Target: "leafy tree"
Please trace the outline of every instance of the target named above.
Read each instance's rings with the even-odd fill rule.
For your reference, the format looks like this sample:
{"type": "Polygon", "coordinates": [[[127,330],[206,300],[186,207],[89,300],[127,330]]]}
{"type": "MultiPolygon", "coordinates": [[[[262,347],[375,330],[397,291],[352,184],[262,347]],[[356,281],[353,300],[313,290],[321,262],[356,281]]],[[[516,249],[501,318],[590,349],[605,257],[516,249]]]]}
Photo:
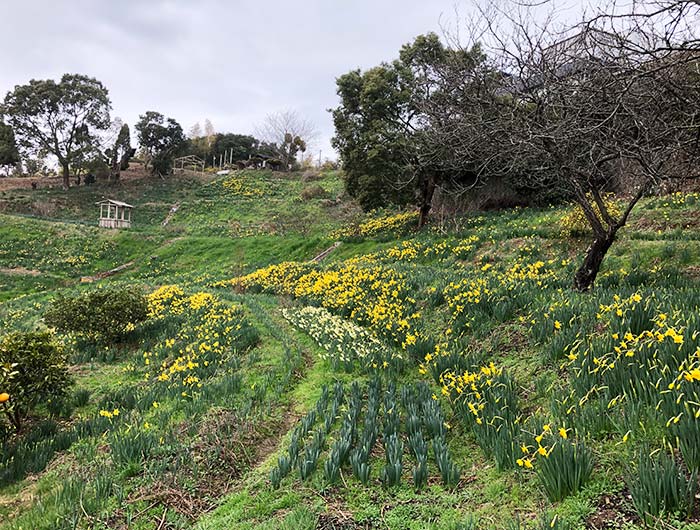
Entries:
{"type": "Polygon", "coordinates": [[[410,91],[404,88],[400,72],[395,65],[384,64],[364,72],[356,70],[343,75],[337,79],[337,92],[341,101],[340,106],[332,111],[335,131],[332,143],[339,153],[344,169],[345,186],[349,194],[357,199],[365,211],[391,204],[404,205],[413,202],[413,191],[403,183],[410,179],[408,162],[412,148],[412,132],[406,121],[409,117],[410,91]]]}
{"type": "Polygon", "coordinates": [[[0,168],[7,168],[16,166],[20,163],[19,151],[18,151],[14,134],[12,127],[0,121],[0,168]]]}
{"type": "Polygon", "coordinates": [[[173,159],[181,148],[185,140],[182,128],[178,122],[171,118],[167,118],[160,113],[153,111],[149,111],[140,116],[139,121],[136,125],[138,140],[145,153],[145,168],[151,167],[151,174],[166,175],[172,172],[173,159]]]}
{"type": "Polygon", "coordinates": [[[215,163],[219,156],[232,151],[231,161],[238,161],[245,160],[257,152],[259,142],[252,136],[248,135],[234,134],[229,133],[227,134],[217,134],[211,147],[210,153],[208,154],[207,159],[215,163]]]}
{"type": "Polygon", "coordinates": [[[53,154],[62,168],[63,184],[64,189],[68,189],[71,167],[85,152],[97,145],[96,132],[109,128],[109,113],[111,106],[107,90],[102,83],[93,78],[78,74],[65,74],[58,83],[53,80],[32,80],[26,85],[17,86],[6,95],[0,113],[4,114],[13,130],[20,148],[31,154],[42,157],[46,154],[53,154]]]}
{"type": "Polygon", "coordinates": [[[15,332],[4,337],[0,344],[0,365],[11,368],[13,375],[3,382],[3,392],[9,393],[9,399],[4,405],[4,410],[10,422],[19,431],[25,418],[41,403],[62,398],[66,394],[72,383],[66,364],[66,355],[49,332],[15,332]]]}
{"type": "MultiPolygon", "coordinates": [[[[424,224],[430,211],[435,188],[449,180],[457,182],[471,178],[471,170],[461,168],[456,171],[451,167],[449,154],[441,143],[435,141],[431,131],[434,125],[427,110],[438,103],[441,96],[443,73],[454,63],[469,69],[477,69],[483,62],[484,58],[478,45],[469,50],[451,49],[443,45],[437,35],[432,33],[415,38],[413,42],[402,47],[398,59],[391,63],[384,63],[365,72],[353,71],[338,78],[337,84],[341,105],[332,111],[336,132],[332,141],[339,153],[345,170],[346,188],[349,194],[357,198],[366,210],[391,203],[401,205],[418,203],[420,211],[420,225],[424,224]]],[[[473,90],[473,85],[465,81],[461,91],[473,90]]]]}

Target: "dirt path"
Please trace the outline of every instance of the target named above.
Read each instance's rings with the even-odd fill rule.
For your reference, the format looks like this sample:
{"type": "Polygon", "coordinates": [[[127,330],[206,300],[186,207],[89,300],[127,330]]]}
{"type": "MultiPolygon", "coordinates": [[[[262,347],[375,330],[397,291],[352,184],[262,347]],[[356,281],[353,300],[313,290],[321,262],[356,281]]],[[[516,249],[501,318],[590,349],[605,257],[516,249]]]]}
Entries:
{"type": "Polygon", "coordinates": [[[27,269],[23,267],[19,267],[11,268],[0,267],[0,273],[5,274],[11,275],[34,276],[39,276],[42,274],[40,270],[27,269]]]}
{"type": "Polygon", "coordinates": [[[338,241],[336,241],[333,245],[322,252],[316,256],[311,260],[314,262],[319,262],[321,261],[342,244],[342,242],[338,241]]]}
{"type": "Polygon", "coordinates": [[[162,227],[163,227],[167,226],[175,214],[179,209],[180,205],[179,201],[171,207],[168,214],[162,223],[162,227]]]}

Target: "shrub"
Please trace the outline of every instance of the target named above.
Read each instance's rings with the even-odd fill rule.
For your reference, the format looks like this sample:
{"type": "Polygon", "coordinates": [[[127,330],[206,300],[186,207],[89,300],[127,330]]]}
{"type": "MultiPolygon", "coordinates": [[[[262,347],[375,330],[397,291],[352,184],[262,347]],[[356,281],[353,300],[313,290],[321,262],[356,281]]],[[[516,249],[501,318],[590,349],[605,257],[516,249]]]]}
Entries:
{"type": "Polygon", "coordinates": [[[15,332],[5,337],[0,344],[0,365],[14,365],[14,375],[4,383],[3,392],[9,394],[9,398],[3,405],[6,415],[15,428],[19,431],[23,420],[39,403],[58,402],[62,401],[72,383],[66,364],[66,355],[49,332],[15,332]]]}
{"type": "Polygon", "coordinates": [[[135,324],[146,319],[148,315],[148,308],[146,299],[140,290],[132,288],[99,289],[83,293],[73,297],[58,297],[49,308],[44,316],[44,320],[47,325],[54,327],[61,332],[72,332],[83,336],[93,342],[120,340],[133,329],[135,324]]]}
{"type": "Polygon", "coordinates": [[[173,167],[174,157],[172,153],[168,151],[159,153],[154,156],[151,162],[151,173],[154,175],[165,176],[169,175],[173,173],[173,167]]]}
{"type": "Polygon", "coordinates": [[[328,193],[322,186],[316,184],[305,187],[301,192],[301,198],[306,201],[313,199],[322,198],[327,197],[328,193]]]}
{"type": "Polygon", "coordinates": [[[305,183],[322,179],[323,177],[319,171],[312,169],[308,169],[302,174],[301,181],[305,183]]]}

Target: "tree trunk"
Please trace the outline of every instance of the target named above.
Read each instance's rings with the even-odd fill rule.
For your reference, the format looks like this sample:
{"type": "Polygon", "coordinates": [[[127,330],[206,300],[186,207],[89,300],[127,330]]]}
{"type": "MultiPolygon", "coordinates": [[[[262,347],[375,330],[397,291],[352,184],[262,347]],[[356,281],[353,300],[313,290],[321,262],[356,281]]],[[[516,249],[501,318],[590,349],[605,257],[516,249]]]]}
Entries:
{"type": "Polygon", "coordinates": [[[70,185],[69,179],[70,173],[69,163],[63,163],[62,166],[62,176],[63,180],[62,185],[64,190],[68,190],[70,185]]]}
{"type": "Polygon", "coordinates": [[[579,291],[588,291],[593,285],[602,263],[605,256],[615,239],[617,229],[614,229],[603,235],[596,236],[594,240],[587,250],[583,263],[574,275],[574,288],[579,291]]]}
{"type": "Polygon", "coordinates": [[[11,410],[7,407],[7,403],[4,403],[4,411],[7,417],[10,422],[15,428],[16,432],[19,432],[21,429],[21,417],[20,410],[17,408],[11,410]]]}
{"type": "Polygon", "coordinates": [[[432,201],[435,189],[435,180],[431,177],[427,177],[422,185],[421,194],[421,201],[419,215],[418,227],[421,228],[425,225],[432,205],[432,201]]]}

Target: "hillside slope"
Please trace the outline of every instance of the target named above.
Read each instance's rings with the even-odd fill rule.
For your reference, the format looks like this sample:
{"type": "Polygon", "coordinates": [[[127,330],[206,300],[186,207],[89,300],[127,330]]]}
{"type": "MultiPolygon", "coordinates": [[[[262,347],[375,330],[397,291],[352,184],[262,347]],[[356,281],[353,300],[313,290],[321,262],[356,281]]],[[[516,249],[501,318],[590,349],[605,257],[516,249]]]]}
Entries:
{"type": "Polygon", "coordinates": [[[5,331],[33,328],[54,296],[95,288],[95,284],[80,284],[80,278],[133,260],[134,266],[96,285],[141,285],[149,294],[151,317],[126,343],[96,346],[69,337],[77,393],[89,396],[50,416],[51,408],[40,410],[31,430],[19,438],[6,433],[0,457],[0,528],[390,528],[394,529],[531,528],[643,528],[644,522],[661,528],[698,529],[697,467],[700,348],[700,238],[697,194],[645,199],[613,247],[593,293],[573,293],[569,284],[587,240],[561,234],[560,221],[570,208],[520,209],[473,215],[417,232],[413,213],[378,213],[363,217],[341,196],[342,184],[336,173],[313,182],[262,172],[239,172],[229,176],[133,183],[119,190],[93,189],[7,192],[0,233],[0,321],[5,331]],[[107,195],[136,204],[136,229],[116,233],[93,228],[94,202],[107,195]],[[656,461],[673,450],[673,458],[662,459],[666,492],[676,487],[677,502],[660,515],[644,493],[660,481],[656,461]],[[36,203],[56,200],[50,220],[16,214],[37,213],[36,203]],[[320,264],[308,260],[339,239],[344,242],[320,264]],[[160,225],[173,204],[180,206],[167,227],[160,225]]]}

